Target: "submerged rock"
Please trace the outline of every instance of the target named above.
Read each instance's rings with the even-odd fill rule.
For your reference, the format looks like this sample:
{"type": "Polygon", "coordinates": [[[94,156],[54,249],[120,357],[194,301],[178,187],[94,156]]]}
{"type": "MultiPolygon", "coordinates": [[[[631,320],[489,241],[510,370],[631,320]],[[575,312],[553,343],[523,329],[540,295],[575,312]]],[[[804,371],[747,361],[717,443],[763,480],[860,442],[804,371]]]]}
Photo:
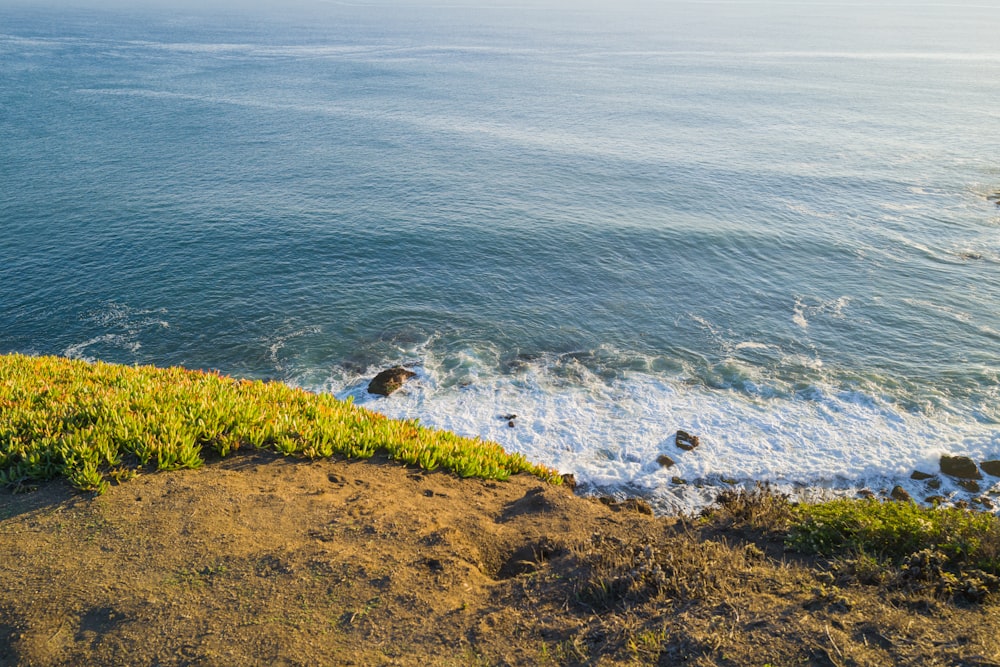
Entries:
{"type": "Polygon", "coordinates": [[[387,396],[398,390],[408,379],[416,376],[416,373],[405,368],[398,366],[383,371],[376,375],[369,384],[367,389],[368,393],[387,396]]]}
{"type": "Polygon", "coordinates": [[[940,466],[941,472],[955,478],[964,479],[981,479],[982,476],[974,461],[970,458],[965,456],[957,456],[943,455],[940,459],[940,466]]]}
{"type": "Polygon", "coordinates": [[[910,478],[914,480],[921,481],[933,478],[934,475],[929,473],[925,473],[921,471],[914,470],[910,476],[910,478]]]}
{"type": "Polygon", "coordinates": [[[656,460],[659,465],[665,468],[669,468],[675,465],[675,462],[669,456],[665,455],[660,455],[656,460]]]}
{"type": "Polygon", "coordinates": [[[676,446],[685,451],[691,451],[700,445],[698,436],[693,435],[683,430],[678,430],[675,435],[675,442],[676,446]]]}
{"type": "Polygon", "coordinates": [[[1000,477],[1000,460],[991,460],[987,461],[980,462],[980,467],[983,472],[995,477],[1000,477]]]}

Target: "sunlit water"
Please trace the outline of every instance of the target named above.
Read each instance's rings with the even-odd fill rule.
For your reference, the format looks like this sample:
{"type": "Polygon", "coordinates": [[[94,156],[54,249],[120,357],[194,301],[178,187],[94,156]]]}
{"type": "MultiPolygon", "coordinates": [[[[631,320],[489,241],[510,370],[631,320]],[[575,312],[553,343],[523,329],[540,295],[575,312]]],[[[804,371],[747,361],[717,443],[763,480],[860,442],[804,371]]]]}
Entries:
{"type": "Polygon", "coordinates": [[[907,479],[913,468],[935,472],[941,452],[1000,459],[1000,208],[990,199],[1000,188],[1000,5],[840,6],[834,4],[670,3],[624,11],[320,6],[309,14],[133,13],[0,8],[0,350],[135,363],[209,368],[327,391],[385,413],[492,439],[576,477],[591,489],[649,496],[664,510],[692,509],[709,500],[731,479],[822,489],[888,488],[902,480],[920,498],[929,492],[907,479]],[[418,370],[418,378],[388,400],[368,396],[364,386],[380,368],[401,363],[418,370]],[[672,444],[678,427],[699,434],[702,446],[684,453],[672,444]],[[669,471],[655,461],[665,452],[677,462],[669,471]],[[514,429],[499,416],[517,413],[514,429]]]}

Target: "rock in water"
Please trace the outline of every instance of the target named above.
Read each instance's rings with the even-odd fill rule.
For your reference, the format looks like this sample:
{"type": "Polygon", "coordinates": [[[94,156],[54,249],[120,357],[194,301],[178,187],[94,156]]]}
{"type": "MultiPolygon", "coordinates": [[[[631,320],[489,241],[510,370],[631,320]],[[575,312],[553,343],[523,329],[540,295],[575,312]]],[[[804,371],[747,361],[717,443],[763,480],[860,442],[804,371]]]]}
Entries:
{"type": "Polygon", "coordinates": [[[901,485],[895,485],[889,495],[895,500],[903,502],[909,502],[913,500],[910,495],[901,485]]]}
{"type": "Polygon", "coordinates": [[[387,396],[399,389],[405,381],[417,374],[412,371],[398,366],[380,372],[369,384],[367,390],[369,393],[387,396]]]}
{"type": "Polygon", "coordinates": [[[1000,477],[1000,460],[981,461],[980,465],[981,469],[988,474],[995,477],[1000,477]]]}
{"type": "Polygon", "coordinates": [[[941,472],[955,478],[964,479],[981,479],[982,476],[975,463],[971,458],[963,456],[957,456],[943,455],[940,459],[940,466],[941,472]]]}
{"type": "Polygon", "coordinates": [[[981,489],[979,484],[977,481],[969,479],[964,479],[957,482],[959,486],[968,491],[974,493],[978,493],[981,489]]]}
{"type": "Polygon", "coordinates": [[[678,430],[675,436],[675,442],[676,446],[686,451],[690,451],[696,448],[699,444],[699,438],[683,430],[678,430]]]}
{"type": "Polygon", "coordinates": [[[669,468],[676,464],[669,456],[664,455],[660,455],[657,459],[657,463],[664,468],[669,468]]]}
{"type": "Polygon", "coordinates": [[[909,478],[920,481],[927,480],[933,478],[932,474],[921,472],[923,471],[914,470],[909,478]]]}

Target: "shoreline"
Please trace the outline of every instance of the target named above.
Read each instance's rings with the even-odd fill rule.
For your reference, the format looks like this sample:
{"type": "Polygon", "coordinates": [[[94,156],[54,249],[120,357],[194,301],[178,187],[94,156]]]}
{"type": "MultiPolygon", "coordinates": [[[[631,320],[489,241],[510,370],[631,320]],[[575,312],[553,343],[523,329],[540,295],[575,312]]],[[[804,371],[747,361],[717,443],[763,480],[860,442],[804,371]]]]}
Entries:
{"type": "Polygon", "coordinates": [[[493,445],[386,419],[358,409],[324,416],[330,397],[177,369],[137,368],[10,356],[0,358],[0,403],[5,441],[0,498],[0,548],[5,585],[0,592],[0,665],[153,664],[537,665],[743,664],[1000,664],[1000,520],[991,514],[866,499],[801,505],[765,489],[721,493],[716,503],[698,515],[656,516],[642,500],[581,497],[553,472],[515,457],[503,459],[493,445]],[[230,420],[221,431],[206,430],[214,398],[254,427],[230,420]],[[31,479],[25,462],[54,466],[56,453],[64,457],[61,479],[31,479]],[[193,440],[161,438],[172,414],[183,416],[193,440]],[[348,449],[322,456],[314,448],[341,432],[351,434],[348,449]],[[156,413],[134,432],[116,405],[156,413]],[[253,397],[277,403],[288,422],[278,427],[253,397]],[[338,427],[305,437],[309,423],[331,419],[338,427]],[[374,446],[356,449],[372,428],[386,428],[374,446]],[[471,464],[481,455],[519,470],[471,464]],[[156,447],[156,458],[141,463],[142,447],[156,447]],[[203,459],[190,443],[218,454],[203,459]],[[446,463],[435,470],[420,469],[420,463],[446,463]],[[121,451],[108,446],[125,432],[121,451]],[[39,449],[23,436],[40,434],[39,449]]]}

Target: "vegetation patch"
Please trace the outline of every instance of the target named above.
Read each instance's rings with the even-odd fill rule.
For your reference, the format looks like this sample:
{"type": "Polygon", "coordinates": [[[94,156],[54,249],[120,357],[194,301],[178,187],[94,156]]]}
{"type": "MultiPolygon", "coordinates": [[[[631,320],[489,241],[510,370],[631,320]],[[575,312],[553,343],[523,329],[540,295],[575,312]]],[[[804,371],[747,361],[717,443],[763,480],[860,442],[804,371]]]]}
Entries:
{"type": "Polygon", "coordinates": [[[562,480],[554,471],[529,462],[521,454],[510,454],[495,443],[422,427],[414,420],[396,421],[324,394],[315,394],[281,384],[230,378],[222,375],[176,368],[136,367],[14,354],[0,356],[0,484],[19,491],[35,481],[64,476],[78,489],[104,493],[110,480],[124,481],[146,466],[162,470],[201,467],[206,456],[224,456],[243,447],[275,450],[281,454],[315,458],[326,457],[369,458],[380,451],[392,459],[428,470],[444,469],[462,476],[501,480],[523,471],[557,484],[562,480]]]}
{"type": "Polygon", "coordinates": [[[993,514],[972,512],[957,508],[925,508],[909,502],[881,502],[875,499],[851,500],[844,499],[817,504],[804,504],[789,509],[793,519],[788,530],[788,545],[800,552],[838,557],[838,570],[873,583],[892,583],[931,589],[943,596],[957,595],[974,602],[1000,591],[1000,520],[993,514]]]}

